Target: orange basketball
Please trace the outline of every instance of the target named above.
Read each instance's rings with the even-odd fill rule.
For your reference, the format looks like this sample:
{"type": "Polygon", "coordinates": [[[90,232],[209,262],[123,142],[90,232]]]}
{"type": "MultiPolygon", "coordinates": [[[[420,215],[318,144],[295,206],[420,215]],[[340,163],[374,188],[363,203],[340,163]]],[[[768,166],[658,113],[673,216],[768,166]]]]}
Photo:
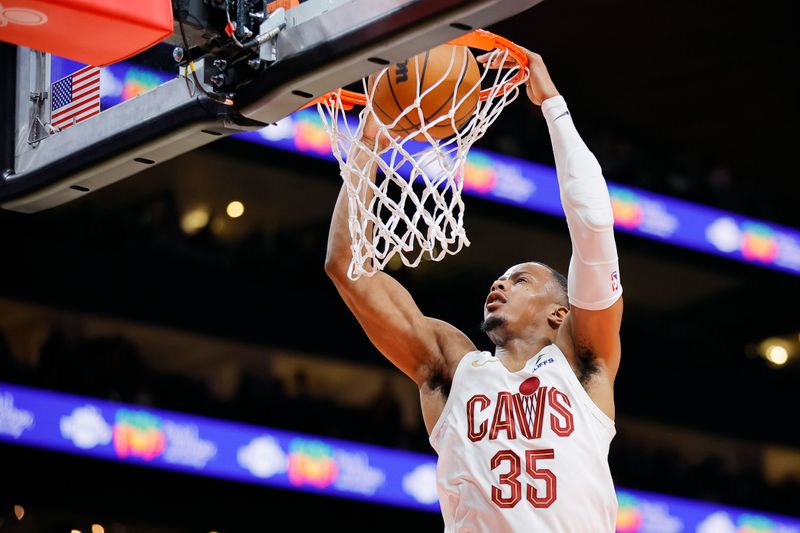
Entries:
{"type": "Polygon", "coordinates": [[[468,48],[463,46],[445,44],[390,67],[374,87],[373,107],[378,118],[386,125],[390,125],[414,103],[418,94],[422,96],[418,107],[406,113],[390,131],[401,138],[413,135],[415,140],[425,140],[424,135],[414,133],[420,129],[421,119],[426,126],[436,119],[453,111],[453,120],[443,120],[435,125],[425,127],[433,139],[442,139],[452,135],[469,121],[476,109],[480,94],[480,71],[476,60],[468,48]]]}

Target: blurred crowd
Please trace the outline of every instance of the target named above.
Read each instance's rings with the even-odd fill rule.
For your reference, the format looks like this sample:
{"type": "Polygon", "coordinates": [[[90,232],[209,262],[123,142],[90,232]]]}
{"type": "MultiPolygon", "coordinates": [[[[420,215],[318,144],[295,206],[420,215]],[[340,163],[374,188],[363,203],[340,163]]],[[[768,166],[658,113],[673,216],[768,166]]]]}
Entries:
{"type": "MultiPolygon", "coordinates": [[[[236,394],[231,399],[222,399],[214,395],[205,382],[184,375],[160,373],[147,365],[133,342],[121,336],[86,338],[55,326],[42,346],[38,364],[34,367],[23,364],[12,353],[0,331],[0,380],[37,387],[152,407],[208,416],[392,447],[431,453],[424,427],[407,428],[401,422],[401,406],[387,380],[367,407],[359,409],[342,405],[334,400],[315,393],[306,374],[299,370],[288,383],[267,374],[242,373],[236,394]]],[[[741,466],[732,471],[719,457],[709,456],[691,465],[666,443],[662,449],[648,449],[638,445],[632,436],[620,435],[611,446],[610,461],[615,481],[622,486],[789,514],[796,513],[796,498],[800,491],[800,481],[788,481],[778,485],[768,483],[759,469],[741,466]]]]}

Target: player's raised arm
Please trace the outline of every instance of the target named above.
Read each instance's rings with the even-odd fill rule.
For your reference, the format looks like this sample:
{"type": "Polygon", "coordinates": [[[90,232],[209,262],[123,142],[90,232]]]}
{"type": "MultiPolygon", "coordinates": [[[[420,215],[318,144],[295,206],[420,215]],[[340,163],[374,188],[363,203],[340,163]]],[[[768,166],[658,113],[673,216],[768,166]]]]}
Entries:
{"type": "MultiPolygon", "coordinates": [[[[339,293],[377,349],[395,365],[420,386],[434,379],[449,381],[457,363],[463,355],[476,348],[465,335],[450,324],[424,316],[406,289],[392,277],[381,271],[369,277],[363,276],[353,282],[347,274],[352,255],[348,219],[348,197],[343,184],[334,209],[329,234],[325,271],[334,283],[339,293]]],[[[363,168],[370,163],[369,155],[363,151],[355,154],[359,168],[363,168]]],[[[372,144],[376,131],[374,125],[368,123],[364,130],[364,137],[372,144]]],[[[372,164],[369,170],[374,180],[377,165],[372,164]]],[[[356,179],[344,174],[342,179],[356,179]]]]}
{"type": "Polygon", "coordinates": [[[562,203],[568,224],[572,246],[572,253],[568,276],[568,295],[571,308],[562,327],[570,337],[578,355],[589,355],[603,363],[608,377],[613,381],[619,365],[620,353],[619,333],[622,315],[621,287],[617,252],[613,230],[614,219],[608,189],[598,161],[578,134],[564,99],[558,92],[541,57],[528,51],[530,76],[526,88],[528,96],[535,105],[540,105],[548,126],[553,147],[562,203]]]}

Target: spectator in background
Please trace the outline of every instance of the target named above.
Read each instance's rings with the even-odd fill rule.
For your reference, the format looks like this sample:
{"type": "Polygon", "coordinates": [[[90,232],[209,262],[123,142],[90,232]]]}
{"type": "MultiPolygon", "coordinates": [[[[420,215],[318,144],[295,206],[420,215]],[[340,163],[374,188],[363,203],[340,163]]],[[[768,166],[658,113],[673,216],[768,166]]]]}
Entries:
{"type": "Polygon", "coordinates": [[[403,431],[402,414],[401,406],[395,395],[390,378],[386,376],[376,396],[371,400],[368,412],[369,426],[376,441],[380,444],[391,446],[397,444],[403,431]]]}
{"type": "Polygon", "coordinates": [[[5,380],[13,382],[18,382],[24,379],[25,372],[24,366],[19,363],[14,357],[8,345],[4,331],[0,330],[0,380],[5,380]]]}
{"type": "Polygon", "coordinates": [[[46,388],[78,393],[83,391],[79,385],[81,381],[79,356],[84,340],[80,330],[61,322],[56,322],[51,327],[49,335],[42,346],[40,352],[40,358],[37,373],[39,383],[46,388]]]}
{"type": "Polygon", "coordinates": [[[240,417],[258,423],[284,425],[286,422],[284,414],[287,410],[286,402],[287,396],[283,382],[275,376],[272,370],[271,358],[265,357],[263,361],[264,365],[260,367],[261,372],[245,371],[241,373],[239,385],[234,397],[235,412],[233,416],[240,417]]]}

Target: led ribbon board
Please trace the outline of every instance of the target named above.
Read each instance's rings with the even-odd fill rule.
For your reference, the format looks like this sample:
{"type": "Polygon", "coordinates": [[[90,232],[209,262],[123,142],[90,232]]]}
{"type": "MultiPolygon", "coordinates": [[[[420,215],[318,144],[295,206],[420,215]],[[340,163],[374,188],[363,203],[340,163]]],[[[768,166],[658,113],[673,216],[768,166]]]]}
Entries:
{"type": "MultiPolygon", "coordinates": [[[[795,275],[800,275],[800,231],[776,224],[615,183],[608,182],[618,231],[795,275]]],[[[464,171],[464,192],[469,195],[563,218],[555,168],[476,148],[471,150],[464,171]]],[[[329,140],[316,109],[307,109],[295,113],[273,125],[256,132],[247,132],[234,135],[240,139],[313,157],[334,161],[329,140]]],[[[111,107],[174,78],[175,74],[162,72],[128,62],[123,62],[101,69],[101,110],[111,107]]],[[[53,57],[51,78],[55,80],[81,68],[81,64],[53,57]]]]}
{"type": "Polygon", "coordinates": [[[0,383],[0,441],[138,465],[237,481],[438,512],[438,499],[435,486],[435,457],[303,434],[200,417],[0,383]]]}
{"type": "MultiPolygon", "coordinates": [[[[615,183],[608,182],[617,230],[623,232],[800,276],[800,231],[721,210],[615,183]]],[[[563,217],[556,172],[553,167],[474,148],[469,153],[464,171],[464,194],[556,216],[563,217]]],[[[316,110],[310,109],[297,112],[274,125],[258,131],[235,134],[237,138],[297,153],[334,161],[328,138],[316,110]]]]}
{"type": "MultiPolygon", "coordinates": [[[[0,383],[0,441],[137,465],[280,488],[298,490],[439,513],[435,474],[436,457],[357,443],[213,419],[0,383]]],[[[645,492],[617,488],[619,507],[617,531],[621,533],[673,533],[686,532],[713,533],[800,533],[800,520],[645,492]]]]}

